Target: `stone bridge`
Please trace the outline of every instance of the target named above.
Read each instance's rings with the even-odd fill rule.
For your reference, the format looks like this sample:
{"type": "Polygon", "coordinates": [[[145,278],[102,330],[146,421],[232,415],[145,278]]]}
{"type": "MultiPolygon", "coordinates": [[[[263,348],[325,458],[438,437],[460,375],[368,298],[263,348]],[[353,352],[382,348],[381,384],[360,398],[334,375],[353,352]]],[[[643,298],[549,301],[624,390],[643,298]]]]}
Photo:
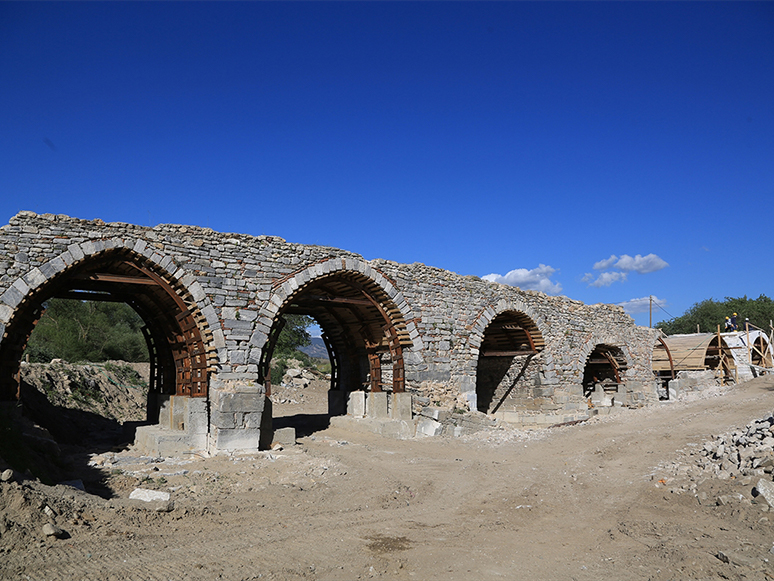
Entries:
{"type": "Polygon", "coordinates": [[[20,211],[0,231],[0,396],[6,400],[19,397],[19,369],[26,343],[49,297],[127,302],[143,318],[151,363],[148,419],[157,426],[148,428],[144,436],[190,449],[217,450],[254,449],[271,438],[270,357],[286,313],[311,315],[320,324],[332,365],[329,415],[378,415],[378,408],[406,422],[406,397],[417,411],[426,405],[472,417],[483,413],[517,424],[555,424],[589,417],[589,397],[602,386],[617,405],[636,406],[657,398],[651,360],[657,332],[635,325],[620,307],[602,304],[592,305],[465,276],[420,264],[400,264],[382,259],[372,260],[335,248],[294,244],[277,237],[219,233],[207,228],[176,225],[141,226],[20,211]]]}

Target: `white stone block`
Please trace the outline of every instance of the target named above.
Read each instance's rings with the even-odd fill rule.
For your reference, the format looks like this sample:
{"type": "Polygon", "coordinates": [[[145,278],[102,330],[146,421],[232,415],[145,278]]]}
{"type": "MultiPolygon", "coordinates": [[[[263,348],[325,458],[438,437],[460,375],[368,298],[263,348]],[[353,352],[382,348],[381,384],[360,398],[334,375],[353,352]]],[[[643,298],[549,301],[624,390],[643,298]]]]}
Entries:
{"type": "Polygon", "coordinates": [[[412,393],[402,392],[404,393],[392,393],[392,399],[390,413],[391,418],[395,420],[409,421],[413,418],[412,407],[412,393]]]}
{"type": "Polygon", "coordinates": [[[380,419],[386,419],[389,417],[388,410],[388,394],[385,392],[369,392],[368,394],[366,408],[366,413],[369,418],[380,419]]]}
{"type": "Polygon", "coordinates": [[[354,391],[348,393],[347,404],[347,415],[358,418],[366,417],[366,393],[362,391],[354,391]]]}
{"type": "Polygon", "coordinates": [[[433,437],[441,434],[443,426],[440,422],[427,418],[421,418],[417,424],[416,433],[416,437],[433,437]]]}
{"type": "Polygon", "coordinates": [[[147,502],[160,501],[168,501],[170,498],[170,493],[166,492],[137,488],[131,492],[129,498],[133,500],[139,500],[147,502]]]}

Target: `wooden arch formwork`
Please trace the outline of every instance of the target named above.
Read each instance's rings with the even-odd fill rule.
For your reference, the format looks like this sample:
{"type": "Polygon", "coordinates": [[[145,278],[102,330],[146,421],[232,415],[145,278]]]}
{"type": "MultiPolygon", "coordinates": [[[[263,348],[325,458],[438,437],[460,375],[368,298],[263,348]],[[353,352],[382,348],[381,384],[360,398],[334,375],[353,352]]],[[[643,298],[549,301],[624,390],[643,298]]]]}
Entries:
{"type": "Polygon", "coordinates": [[[519,311],[504,311],[496,316],[485,329],[480,347],[476,372],[476,394],[478,411],[486,413],[496,413],[526,373],[532,359],[545,348],[545,342],[535,322],[527,315],[519,311]]]}
{"type": "Polygon", "coordinates": [[[724,383],[734,381],[735,377],[736,366],[732,352],[725,340],[720,334],[706,334],[671,335],[663,337],[663,342],[655,347],[652,362],[652,368],[657,377],[662,378],[684,371],[696,371],[713,370],[724,383]]]}
{"type": "Polygon", "coordinates": [[[721,335],[731,350],[736,364],[737,377],[739,381],[746,381],[762,374],[774,372],[770,339],[763,331],[757,328],[751,328],[747,330],[742,330],[731,333],[725,333],[721,335]]]}
{"type": "Polygon", "coordinates": [[[204,318],[190,295],[180,284],[165,277],[150,261],[128,250],[111,250],[85,259],[65,271],[25,298],[6,328],[0,347],[0,392],[4,399],[19,398],[19,374],[22,355],[35,325],[45,310],[46,301],[55,298],[89,301],[123,302],[133,308],[144,322],[143,331],[150,359],[148,420],[155,421],[154,394],[167,394],[194,397],[207,397],[209,372],[216,359],[215,350],[207,348],[212,338],[204,318]]]}
{"type": "Polygon", "coordinates": [[[621,348],[607,344],[601,343],[596,345],[587,358],[584,367],[582,383],[583,397],[589,397],[595,390],[597,385],[601,385],[605,392],[618,392],[620,387],[624,382],[624,375],[628,367],[627,360],[621,348]]]}
{"type": "Polygon", "coordinates": [[[651,360],[653,374],[659,383],[660,395],[660,399],[669,399],[668,382],[676,377],[675,365],[670,348],[665,340],[665,336],[660,335],[653,349],[651,360]]]}
{"type": "Polygon", "coordinates": [[[760,332],[760,334],[754,339],[752,341],[750,358],[753,365],[764,368],[771,369],[774,365],[772,356],[771,343],[769,339],[764,333],[760,332]]]}
{"type": "Polygon", "coordinates": [[[285,323],[282,315],[299,314],[312,317],[320,326],[331,364],[331,390],[346,391],[370,390],[374,392],[387,391],[398,393],[405,391],[405,378],[403,349],[412,345],[402,314],[386,292],[372,280],[358,272],[340,271],[317,279],[305,285],[286,300],[275,317],[267,342],[263,349],[259,366],[259,378],[270,395],[272,383],[282,378],[271,378],[271,361],[278,338],[285,323]]]}

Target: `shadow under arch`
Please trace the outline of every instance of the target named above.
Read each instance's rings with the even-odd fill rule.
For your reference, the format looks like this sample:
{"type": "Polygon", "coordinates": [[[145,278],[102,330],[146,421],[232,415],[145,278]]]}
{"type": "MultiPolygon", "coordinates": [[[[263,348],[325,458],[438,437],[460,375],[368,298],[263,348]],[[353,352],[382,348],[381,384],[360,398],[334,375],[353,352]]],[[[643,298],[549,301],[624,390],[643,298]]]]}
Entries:
{"type": "Polygon", "coordinates": [[[53,297],[80,300],[122,302],[133,308],[143,320],[145,327],[143,331],[148,348],[151,364],[147,417],[152,424],[158,421],[158,395],[165,394],[207,398],[209,361],[208,350],[211,335],[205,319],[189,291],[179,282],[149,259],[128,248],[114,248],[86,256],[27,294],[17,306],[0,345],[0,399],[10,400],[19,398],[20,389],[19,374],[21,358],[33,329],[45,309],[45,302],[53,297]]]}
{"type": "Polygon", "coordinates": [[[537,325],[530,316],[520,311],[507,310],[494,317],[485,328],[480,346],[476,370],[476,399],[478,412],[491,413],[496,412],[526,373],[531,361],[545,348],[545,342],[537,325]]]}
{"type": "MultiPolygon", "coordinates": [[[[359,271],[340,270],[318,277],[302,285],[283,301],[274,316],[267,340],[263,347],[259,367],[259,380],[266,388],[268,396],[271,392],[271,384],[281,378],[272,378],[270,364],[279,335],[284,325],[283,314],[299,314],[313,317],[320,327],[331,365],[331,374],[328,413],[324,418],[297,418],[296,427],[301,432],[327,427],[328,416],[346,414],[346,393],[360,390],[401,392],[405,391],[404,349],[413,346],[402,313],[385,289],[359,271]]],[[[292,419],[275,421],[275,428],[293,424],[292,419]]]]}
{"type": "Polygon", "coordinates": [[[597,343],[585,359],[582,382],[582,392],[584,397],[589,397],[594,391],[597,384],[603,385],[603,389],[617,392],[620,385],[625,382],[625,374],[629,366],[626,355],[621,348],[605,343],[597,343]]]}

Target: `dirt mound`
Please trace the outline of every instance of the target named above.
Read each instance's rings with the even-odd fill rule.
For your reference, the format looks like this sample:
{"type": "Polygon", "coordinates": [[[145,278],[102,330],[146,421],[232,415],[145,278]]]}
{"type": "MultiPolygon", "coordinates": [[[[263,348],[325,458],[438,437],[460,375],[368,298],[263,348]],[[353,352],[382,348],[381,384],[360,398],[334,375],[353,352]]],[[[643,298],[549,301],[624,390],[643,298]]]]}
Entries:
{"type": "Polygon", "coordinates": [[[138,372],[138,368],[144,370],[148,364],[131,364],[119,361],[78,365],[56,360],[49,364],[22,364],[21,369],[21,381],[44,396],[53,406],[93,413],[103,417],[121,422],[144,420],[148,387],[147,380],[138,372]]]}

